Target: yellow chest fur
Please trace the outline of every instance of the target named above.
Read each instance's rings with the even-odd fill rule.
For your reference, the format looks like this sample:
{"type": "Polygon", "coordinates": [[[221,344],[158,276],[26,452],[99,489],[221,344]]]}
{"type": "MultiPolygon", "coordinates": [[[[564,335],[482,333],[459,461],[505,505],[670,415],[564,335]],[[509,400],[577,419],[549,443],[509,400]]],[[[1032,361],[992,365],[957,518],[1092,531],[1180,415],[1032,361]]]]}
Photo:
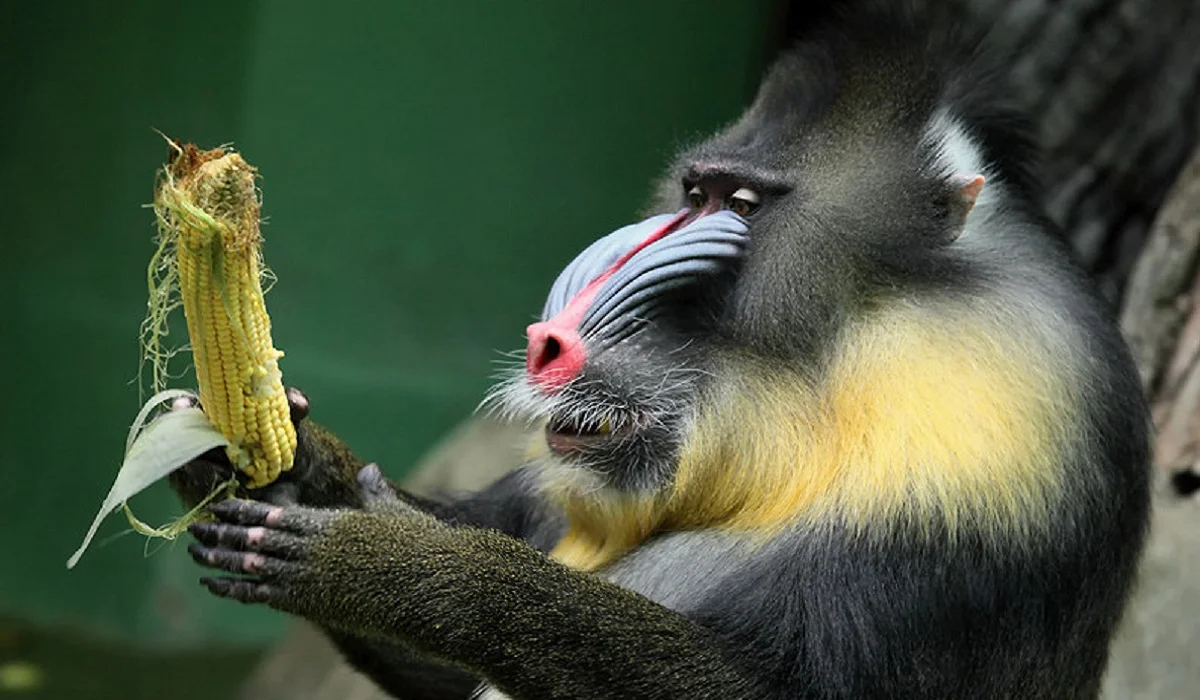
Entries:
{"type": "Polygon", "coordinates": [[[921,317],[893,314],[889,318],[853,328],[820,381],[807,381],[795,372],[728,358],[703,398],[681,449],[676,475],[670,488],[658,494],[566,493],[563,501],[570,528],[552,555],[567,564],[589,570],[600,568],[660,530],[721,527],[770,533],[803,520],[835,519],[854,529],[904,520],[915,524],[939,522],[951,533],[966,523],[1004,533],[1041,528],[1063,485],[1062,458],[1076,432],[1076,399],[1067,362],[1048,351],[1045,340],[979,323],[931,323],[921,317]]]}

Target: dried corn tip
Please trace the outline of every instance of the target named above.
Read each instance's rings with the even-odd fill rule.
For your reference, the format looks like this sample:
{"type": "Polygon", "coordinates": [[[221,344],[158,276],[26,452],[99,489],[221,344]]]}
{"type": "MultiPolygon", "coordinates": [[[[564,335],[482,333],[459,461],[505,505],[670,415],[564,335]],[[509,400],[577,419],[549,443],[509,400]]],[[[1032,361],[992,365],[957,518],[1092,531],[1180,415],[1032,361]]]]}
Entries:
{"type": "Polygon", "coordinates": [[[292,466],[297,441],[278,363],[283,353],[273,347],[261,281],[260,207],[255,182],[256,170],[236,153],[219,149],[203,151],[189,144],[178,149],[162,174],[154,204],[165,239],[173,239],[179,292],[187,323],[202,408],[211,422],[230,442],[227,452],[231,462],[251,478],[251,488],[267,485],[292,466]]]}

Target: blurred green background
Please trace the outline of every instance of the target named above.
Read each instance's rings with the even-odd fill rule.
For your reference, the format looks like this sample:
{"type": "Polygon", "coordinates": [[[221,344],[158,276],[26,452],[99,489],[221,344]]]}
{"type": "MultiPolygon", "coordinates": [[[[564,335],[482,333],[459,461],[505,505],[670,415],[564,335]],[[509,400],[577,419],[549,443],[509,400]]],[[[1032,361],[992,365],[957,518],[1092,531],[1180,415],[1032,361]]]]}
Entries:
{"type": "MultiPolygon", "coordinates": [[[[137,411],[137,332],[145,307],[145,266],[152,252],[152,177],[168,149],[152,129],[208,147],[231,142],[263,172],[266,254],[280,281],[268,298],[286,381],[308,392],[317,419],[333,428],[362,454],[398,476],[478,403],[504,350],[517,349],[558,268],[589,240],[633,220],[672,150],[733,118],[751,97],[773,34],[776,2],[655,2],[350,2],[217,0],[203,3],[91,2],[6,3],[0,23],[0,194],[3,199],[0,314],[5,390],[0,447],[0,616],[0,693],[5,693],[5,668],[41,673],[31,697],[126,697],[158,697],[143,654],[228,654],[208,659],[231,671],[208,683],[178,681],[189,656],[162,657],[152,666],[173,679],[172,697],[210,697],[237,678],[256,650],[280,636],[286,621],[270,612],[219,602],[202,593],[182,545],[147,547],[114,515],[74,572],[64,565],[112,481],[129,422],[137,411]]],[[[139,517],[160,523],[179,513],[170,493],[159,485],[134,501],[139,517]]]]}

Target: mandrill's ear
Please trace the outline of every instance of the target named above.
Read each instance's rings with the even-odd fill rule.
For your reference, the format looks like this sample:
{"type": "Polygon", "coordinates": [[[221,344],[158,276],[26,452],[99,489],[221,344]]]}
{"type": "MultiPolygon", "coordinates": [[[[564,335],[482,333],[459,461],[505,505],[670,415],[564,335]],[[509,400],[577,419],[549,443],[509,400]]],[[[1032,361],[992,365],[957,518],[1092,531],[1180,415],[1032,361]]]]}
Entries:
{"type": "Polygon", "coordinates": [[[950,189],[948,193],[947,219],[945,229],[948,242],[957,239],[962,233],[968,217],[974,206],[985,184],[985,178],[978,174],[970,174],[956,173],[948,178],[947,184],[950,189]]]}

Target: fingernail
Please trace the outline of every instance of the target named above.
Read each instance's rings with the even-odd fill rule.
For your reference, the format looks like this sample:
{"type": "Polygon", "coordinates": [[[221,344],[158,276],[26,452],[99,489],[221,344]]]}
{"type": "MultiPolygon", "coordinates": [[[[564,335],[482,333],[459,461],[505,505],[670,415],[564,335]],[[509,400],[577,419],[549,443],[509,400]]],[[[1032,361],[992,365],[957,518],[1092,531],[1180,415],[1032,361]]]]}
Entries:
{"type": "Polygon", "coordinates": [[[360,469],[357,475],[357,480],[360,486],[370,489],[377,489],[382,475],[377,463],[370,463],[360,469]]]}
{"type": "Polygon", "coordinates": [[[298,422],[306,418],[309,413],[310,406],[307,397],[298,389],[291,387],[286,390],[286,394],[288,399],[291,419],[294,422],[298,422]]]}

